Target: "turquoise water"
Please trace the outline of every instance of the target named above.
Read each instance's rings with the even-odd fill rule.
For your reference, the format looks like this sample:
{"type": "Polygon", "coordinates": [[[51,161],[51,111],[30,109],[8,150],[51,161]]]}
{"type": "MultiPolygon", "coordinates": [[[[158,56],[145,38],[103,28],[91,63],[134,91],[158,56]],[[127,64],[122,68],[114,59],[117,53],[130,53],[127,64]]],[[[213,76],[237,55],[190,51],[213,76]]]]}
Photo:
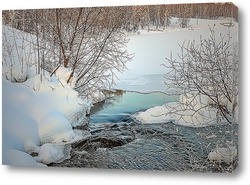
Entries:
{"type": "Polygon", "coordinates": [[[166,95],[162,93],[141,94],[139,93],[131,92],[127,92],[122,95],[109,98],[102,104],[97,104],[93,111],[91,113],[90,119],[90,123],[114,123],[123,122],[128,120],[131,114],[148,109],[153,107],[162,105],[169,102],[176,101],[176,97],[166,95]]]}

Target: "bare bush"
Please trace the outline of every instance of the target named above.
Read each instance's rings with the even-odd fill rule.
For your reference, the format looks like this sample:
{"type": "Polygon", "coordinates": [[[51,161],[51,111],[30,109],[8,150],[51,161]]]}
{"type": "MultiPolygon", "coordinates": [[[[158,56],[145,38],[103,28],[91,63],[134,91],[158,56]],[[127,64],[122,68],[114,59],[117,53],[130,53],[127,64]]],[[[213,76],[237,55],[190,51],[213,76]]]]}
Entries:
{"type": "Polygon", "coordinates": [[[237,121],[237,109],[239,89],[238,88],[238,64],[239,62],[237,41],[234,40],[229,33],[225,35],[216,36],[214,29],[210,27],[210,37],[206,39],[201,38],[199,44],[196,44],[195,41],[186,43],[184,42],[181,46],[181,53],[178,60],[172,59],[172,54],[168,60],[170,72],[166,75],[168,90],[176,93],[183,94],[184,98],[183,104],[187,106],[192,110],[201,112],[202,117],[202,110],[208,107],[215,108],[217,109],[217,121],[224,120],[228,123],[231,124],[237,121]]]}
{"type": "MultiPolygon", "coordinates": [[[[4,20],[9,26],[21,29],[23,34],[27,30],[32,36],[32,41],[24,37],[20,38],[27,46],[27,41],[34,47],[38,74],[42,74],[44,70],[55,73],[59,66],[63,66],[72,72],[68,77],[67,83],[74,81],[76,90],[77,90],[85,95],[97,90],[108,88],[114,83],[116,77],[115,75],[116,71],[122,71],[126,69],[125,63],[129,61],[133,56],[126,51],[126,44],[128,41],[126,33],[123,28],[129,20],[123,16],[128,9],[125,7],[87,7],[83,8],[52,9],[22,10],[4,11],[4,20]],[[33,16],[24,16],[32,13],[33,16]]],[[[26,45],[22,45],[15,49],[22,54],[17,53],[19,60],[23,61],[22,56],[23,58],[26,45]]],[[[6,45],[6,55],[13,56],[12,48],[6,45]]],[[[9,44],[6,40],[5,44],[9,44]]]]}

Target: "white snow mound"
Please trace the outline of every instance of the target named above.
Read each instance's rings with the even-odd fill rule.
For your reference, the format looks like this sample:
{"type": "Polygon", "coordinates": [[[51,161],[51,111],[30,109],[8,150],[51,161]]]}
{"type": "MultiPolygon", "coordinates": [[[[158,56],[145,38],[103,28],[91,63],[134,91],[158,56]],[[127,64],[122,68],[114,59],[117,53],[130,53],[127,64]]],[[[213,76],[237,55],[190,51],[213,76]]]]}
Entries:
{"type": "Polygon", "coordinates": [[[36,161],[33,157],[26,153],[22,151],[14,149],[9,149],[5,148],[5,150],[3,152],[3,164],[11,165],[22,166],[30,166],[34,167],[37,166],[37,162],[36,161]]]}
{"type": "Polygon", "coordinates": [[[41,162],[45,164],[55,163],[59,163],[65,160],[70,158],[70,153],[71,149],[70,145],[57,145],[49,143],[47,143],[43,145],[42,144],[38,157],[36,157],[37,162],[41,162]]]}
{"type": "Polygon", "coordinates": [[[59,143],[64,141],[68,141],[74,138],[75,136],[75,134],[72,129],[71,123],[69,122],[67,118],[60,113],[56,112],[50,112],[49,114],[44,116],[40,121],[38,125],[39,127],[39,135],[41,143],[59,143]]]}
{"type": "Polygon", "coordinates": [[[215,147],[217,148],[213,151],[209,153],[208,158],[211,162],[212,161],[222,162],[222,161],[228,164],[232,163],[233,161],[237,156],[237,150],[236,146],[232,146],[230,147],[225,148],[215,147]]]}
{"type": "Polygon", "coordinates": [[[202,127],[210,125],[217,124],[217,109],[209,106],[205,107],[209,102],[207,97],[203,96],[195,95],[197,96],[186,94],[184,95],[180,95],[180,102],[175,102],[167,103],[161,106],[157,106],[149,109],[143,112],[141,112],[134,116],[136,120],[137,120],[143,123],[163,123],[171,121],[179,125],[194,127],[202,127]]]}

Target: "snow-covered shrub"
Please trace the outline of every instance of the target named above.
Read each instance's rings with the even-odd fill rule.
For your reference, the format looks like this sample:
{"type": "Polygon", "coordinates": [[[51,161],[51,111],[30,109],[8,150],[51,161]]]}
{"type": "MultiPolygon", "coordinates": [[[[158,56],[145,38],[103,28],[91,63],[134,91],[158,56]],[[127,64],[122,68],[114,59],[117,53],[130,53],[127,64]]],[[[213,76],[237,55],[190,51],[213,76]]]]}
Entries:
{"type": "Polygon", "coordinates": [[[27,69],[30,65],[35,63],[35,53],[36,53],[32,43],[35,38],[34,35],[27,33],[21,31],[11,27],[3,25],[2,36],[3,41],[2,48],[3,46],[2,54],[3,62],[3,66],[9,68],[9,72],[5,75],[6,79],[7,79],[12,82],[24,82],[27,78],[27,69]]]}
{"type": "MultiPolygon", "coordinates": [[[[233,28],[224,33],[215,33],[215,24],[213,27],[209,27],[210,35],[209,37],[204,39],[201,37],[200,42],[192,41],[184,42],[181,46],[181,53],[178,53],[179,59],[173,59],[172,55],[167,59],[168,63],[168,67],[170,71],[166,77],[168,82],[167,84],[169,91],[178,92],[193,92],[197,91],[201,94],[208,96],[210,100],[206,104],[211,104],[218,109],[217,121],[222,121],[226,120],[230,125],[235,122],[233,119],[235,111],[234,110],[238,102],[233,100],[238,96],[239,90],[238,86],[239,84],[239,79],[238,62],[239,64],[237,30],[233,28]]],[[[203,102],[203,97],[201,99],[203,102]]]]}

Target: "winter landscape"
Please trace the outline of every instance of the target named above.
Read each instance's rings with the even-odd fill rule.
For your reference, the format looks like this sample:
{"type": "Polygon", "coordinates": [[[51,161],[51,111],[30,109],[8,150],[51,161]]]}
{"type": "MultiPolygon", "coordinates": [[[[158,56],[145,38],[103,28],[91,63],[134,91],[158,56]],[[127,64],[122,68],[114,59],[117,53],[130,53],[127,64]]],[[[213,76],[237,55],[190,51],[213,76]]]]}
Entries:
{"type": "Polygon", "coordinates": [[[238,31],[237,7],[230,3],[207,3],[202,4],[190,4],[78,8],[27,10],[4,10],[2,16],[2,125],[3,165],[42,167],[61,167],[142,170],[180,171],[203,172],[233,172],[238,165],[239,80],[238,31]]]}

